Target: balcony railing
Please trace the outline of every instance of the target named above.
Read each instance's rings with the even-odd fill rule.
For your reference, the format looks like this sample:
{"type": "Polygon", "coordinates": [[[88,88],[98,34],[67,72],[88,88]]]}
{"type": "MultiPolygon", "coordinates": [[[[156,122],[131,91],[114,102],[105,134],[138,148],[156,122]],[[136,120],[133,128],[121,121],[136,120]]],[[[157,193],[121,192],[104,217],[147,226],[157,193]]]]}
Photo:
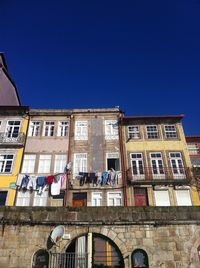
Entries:
{"type": "Polygon", "coordinates": [[[144,181],[159,180],[185,180],[183,179],[191,180],[192,178],[192,172],[191,168],[183,168],[175,167],[171,168],[167,167],[159,167],[155,168],[151,167],[144,167],[139,169],[137,169],[129,168],[127,171],[127,177],[128,181],[132,182],[137,181],[141,181],[146,180],[144,181]]]}
{"type": "Polygon", "coordinates": [[[8,135],[8,133],[0,133],[0,144],[7,145],[11,144],[12,145],[20,145],[24,144],[25,141],[25,137],[24,133],[20,133],[22,132],[18,133],[17,135],[8,135]]]}

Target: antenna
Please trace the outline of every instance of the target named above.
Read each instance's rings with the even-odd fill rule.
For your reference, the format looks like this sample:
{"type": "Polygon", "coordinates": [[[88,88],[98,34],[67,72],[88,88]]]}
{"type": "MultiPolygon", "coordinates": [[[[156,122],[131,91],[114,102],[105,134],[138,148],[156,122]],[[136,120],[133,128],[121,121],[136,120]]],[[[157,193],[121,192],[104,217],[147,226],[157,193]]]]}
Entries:
{"type": "Polygon", "coordinates": [[[52,248],[54,245],[58,245],[56,244],[61,241],[64,235],[65,231],[65,230],[64,226],[60,225],[56,227],[55,227],[51,233],[50,234],[47,240],[47,248],[48,250],[52,248]]]}

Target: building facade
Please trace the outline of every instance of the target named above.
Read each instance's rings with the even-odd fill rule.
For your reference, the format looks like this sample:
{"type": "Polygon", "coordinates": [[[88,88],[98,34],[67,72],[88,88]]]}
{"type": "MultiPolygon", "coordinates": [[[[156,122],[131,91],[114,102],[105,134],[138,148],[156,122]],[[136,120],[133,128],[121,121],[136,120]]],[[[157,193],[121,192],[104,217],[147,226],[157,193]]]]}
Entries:
{"type": "Polygon", "coordinates": [[[164,116],[124,117],[122,121],[124,148],[124,162],[127,181],[127,204],[130,206],[186,206],[199,205],[200,203],[196,187],[192,185],[192,180],[193,176],[191,163],[187,148],[185,137],[182,125],[182,121],[183,115],[179,115],[175,116],[164,116]]]}
{"type": "Polygon", "coordinates": [[[0,53],[0,105],[3,106],[17,106],[21,105],[20,100],[18,93],[17,88],[14,81],[12,79],[9,72],[8,73],[8,68],[7,66],[5,57],[3,53],[0,53]]]}
{"type": "Polygon", "coordinates": [[[5,107],[0,106],[0,201],[1,205],[13,206],[15,201],[16,187],[16,182],[20,171],[26,137],[28,124],[28,107],[18,106],[3,106],[5,107]]]}
{"type": "Polygon", "coordinates": [[[69,147],[69,138],[70,118],[71,114],[70,110],[37,110],[31,109],[29,114],[30,114],[29,128],[28,129],[25,149],[22,163],[20,173],[18,177],[17,187],[18,187],[16,202],[16,206],[65,206],[66,189],[67,179],[64,171],[68,161],[69,147]]]}

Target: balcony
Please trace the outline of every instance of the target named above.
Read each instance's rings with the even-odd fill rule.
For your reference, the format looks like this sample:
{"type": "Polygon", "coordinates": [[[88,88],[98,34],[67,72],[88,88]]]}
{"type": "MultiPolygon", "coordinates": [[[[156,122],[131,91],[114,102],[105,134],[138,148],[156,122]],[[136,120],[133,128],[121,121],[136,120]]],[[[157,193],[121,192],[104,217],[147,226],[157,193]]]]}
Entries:
{"type": "Polygon", "coordinates": [[[7,133],[3,132],[5,133],[0,133],[0,145],[23,145],[25,141],[25,137],[24,133],[21,133],[21,132],[17,134],[13,135],[8,135],[8,133],[7,133]]]}
{"type": "Polygon", "coordinates": [[[131,168],[129,168],[126,173],[128,182],[131,184],[157,184],[168,183],[177,184],[189,181],[192,179],[193,175],[191,168],[180,168],[176,167],[176,168],[163,167],[155,168],[149,167],[145,167],[137,170],[132,171],[134,170],[131,168]]]}

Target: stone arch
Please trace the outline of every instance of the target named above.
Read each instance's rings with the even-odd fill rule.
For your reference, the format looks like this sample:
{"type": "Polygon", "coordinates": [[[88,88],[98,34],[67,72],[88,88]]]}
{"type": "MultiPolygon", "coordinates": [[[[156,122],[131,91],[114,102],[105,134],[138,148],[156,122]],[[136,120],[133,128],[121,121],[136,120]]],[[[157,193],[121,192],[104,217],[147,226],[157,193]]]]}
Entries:
{"type": "MultiPolygon", "coordinates": [[[[112,237],[106,236],[103,234],[94,232],[79,232],[78,235],[72,237],[70,240],[66,245],[64,250],[68,256],[76,256],[76,254],[82,254],[82,250],[84,247],[86,251],[87,250],[86,246],[89,240],[87,235],[90,233],[92,233],[92,239],[90,240],[91,250],[92,259],[94,263],[100,261],[99,257],[103,263],[105,263],[109,260],[112,263],[116,263],[116,267],[120,267],[121,268],[125,267],[124,262],[124,253],[123,255],[120,248],[121,242],[120,244],[118,240],[116,240],[117,235],[115,235],[115,239],[112,239],[112,237]],[[105,249],[105,254],[100,257],[102,253],[100,252],[104,252],[105,249]],[[79,246],[80,244],[81,253],[77,253],[79,252],[79,246]],[[93,255],[94,253],[95,251],[95,255],[93,255]],[[116,241],[117,243],[114,242],[116,241]]],[[[84,260],[85,258],[84,252],[83,256],[84,260]]]]}
{"type": "Polygon", "coordinates": [[[195,238],[193,239],[192,244],[190,256],[190,262],[191,264],[195,264],[195,263],[199,265],[200,265],[200,256],[198,254],[198,248],[200,251],[200,238],[199,234],[197,237],[195,233],[195,238]]]}
{"type": "Polygon", "coordinates": [[[131,255],[131,267],[142,267],[149,268],[149,259],[148,255],[146,251],[140,248],[136,248],[135,251],[134,249],[131,255]]]}

